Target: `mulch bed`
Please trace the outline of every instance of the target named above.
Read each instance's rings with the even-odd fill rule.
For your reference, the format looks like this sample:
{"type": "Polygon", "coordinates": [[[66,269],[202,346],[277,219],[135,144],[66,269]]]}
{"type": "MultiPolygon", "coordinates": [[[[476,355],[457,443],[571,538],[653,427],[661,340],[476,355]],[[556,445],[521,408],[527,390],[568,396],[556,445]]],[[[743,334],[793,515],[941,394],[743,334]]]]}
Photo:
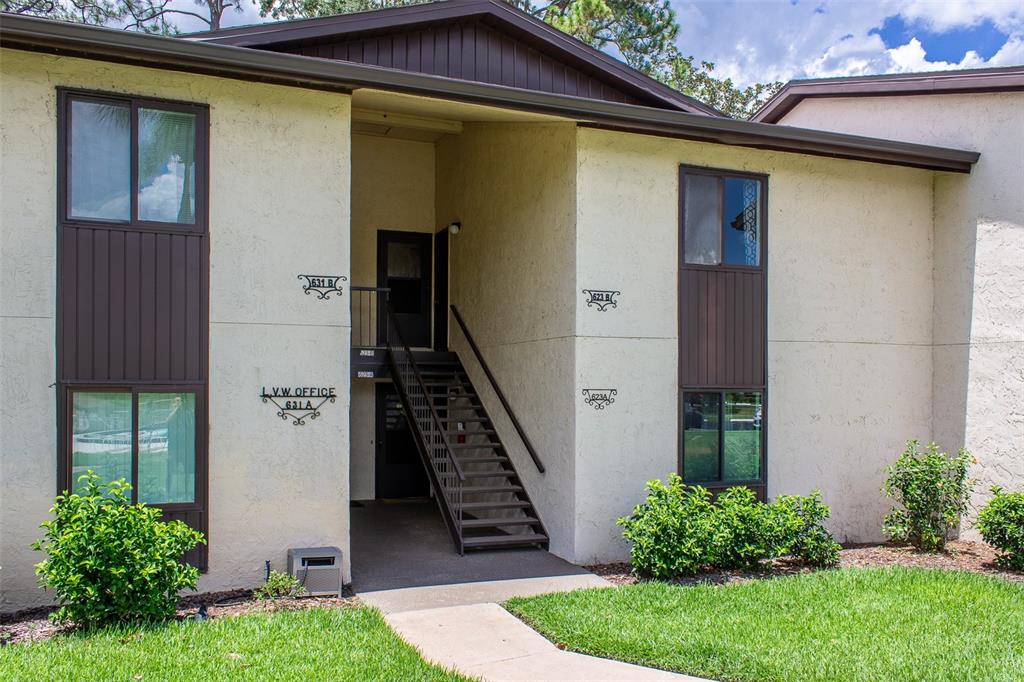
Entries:
{"type": "MultiPolygon", "coordinates": [[[[351,595],[340,598],[318,597],[266,600],[254,600],[251,590],[237,590],[228,592],[206,593],[183,598],[178,605],[175,618],[181,620],[196,618],[201,607],[205,607],[205,616],[209,619],[257,613],[314,608],[333,608],[358,605],[358,600],[351,595]]],[[[42,607],[0,616],[0,646],[48,639],[57,635],[71,632],[76,628],[66,625],[62,626],[54,625],[49,619],[50,607],[42,607]]]]}
{"type": "MultiPolygon", "coordinates": [[[[1016,582],[1024,582],[1024,573],[1003,569],[995,565],[995,551],[986,544],[966,541],[953,541],[948,543],[945,552],[939,553],[920,552],[908,546],[884,545],[852,545],[844,548],[840,553],[840,567],[877,567],[896,566],[968,571],[990,575],[1016,582]]],[[[756,572],[728,571],[705,572],[691,577],[679,578],[671,581],[682,585],[703,584],[723,584],[814,571],[790,559],[782,558],[768,563],[764,570],[756,572]]],[[[616,585],[634,584],[640,581],[627,562],[588,566],[586,568],[616,585]]]]}

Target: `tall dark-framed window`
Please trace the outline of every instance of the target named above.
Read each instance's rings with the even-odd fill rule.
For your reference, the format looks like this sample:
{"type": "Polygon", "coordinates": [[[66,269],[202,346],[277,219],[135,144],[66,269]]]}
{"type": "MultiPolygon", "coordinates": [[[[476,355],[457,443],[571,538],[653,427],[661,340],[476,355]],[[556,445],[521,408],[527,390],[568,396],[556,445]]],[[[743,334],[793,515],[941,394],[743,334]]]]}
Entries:
{"type": "Polygon", "coordinates": [[[766,292],[767,176],[725,170],[680,166],[679,337],[679,472],[685,481],[715,490],[736,485],[748,485],[763,498],[766,494],[766,292]]]}
{"type": "MultiPolygon", "coordinates": [[[[77,488],[79,475],[91,469],[107,480],[125,478],[132,486],[132,499],[161,508],[166,519],[178,519],[208,533],[207,440],[209,253],[208,228],[208,110],[205,105],[103,93],[58,89],[57,227],[58,233],[58,491],[77,488]]],[[[205,544],[189,552],[188,561],[206,567],[206,549],[205,544]]]]}

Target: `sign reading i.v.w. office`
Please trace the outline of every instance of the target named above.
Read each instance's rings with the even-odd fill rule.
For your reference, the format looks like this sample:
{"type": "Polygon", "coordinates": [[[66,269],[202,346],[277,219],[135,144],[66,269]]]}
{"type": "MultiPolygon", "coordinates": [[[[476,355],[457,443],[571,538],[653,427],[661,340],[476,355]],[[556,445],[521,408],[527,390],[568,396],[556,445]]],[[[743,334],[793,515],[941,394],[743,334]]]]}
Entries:
{"type": "Polygon", "coordinates": [[[291,419],[293,425],[305,425],[307,419],[317,419],[320,415],[320,408],[328,402],[335,403],[336,397],[335,387],[311,387],[301,386],[295,387],[271,386],[263,387],[260,397],[264,403],[271,403],[278,408],[277,416],[284,420],[291,419]]]}

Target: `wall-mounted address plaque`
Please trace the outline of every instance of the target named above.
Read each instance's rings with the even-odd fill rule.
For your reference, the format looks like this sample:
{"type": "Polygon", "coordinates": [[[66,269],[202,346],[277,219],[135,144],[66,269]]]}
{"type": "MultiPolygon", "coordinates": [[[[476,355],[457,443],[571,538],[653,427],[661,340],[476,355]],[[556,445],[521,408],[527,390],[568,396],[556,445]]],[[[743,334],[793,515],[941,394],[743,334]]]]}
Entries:
{"type": "Polygon", "coordinates": [[[300,274],[297,279],[304,280],[303,289],[306,295],[313,293],[317,294],[319,300],[326,300],[330,298],[330,294],[335,292],[341,295],[342,293],[341,282],[347,281],[347,277],[343,276],[321,275],[314,275],[300,274]]]}
{"type": "Polygon", "coordinates": [[[585,403],[592,406],[597,410],[602,410],[609,405],[615,402],[614,396],[618,394],[616,389],[600,388],[592,388],[588,389],[582,389],[582,393],[585,398],[585,403]]]}
{"type": "Polygon", "coordinates": [[[305,425],[305,419],[317,419],[320,415],[320,409],[327,401],[334,403],[336,399],[335,387],[292,387],[272,386],[263,388],[260,397],[264,403],[271,403],[278,408],[277,416],[284,420],[292,419],[292,425],[305,425]]]}
{"type": "Polygon", "coordinates": [[[598,311],[605,312],[609,307],[613,308],[617,308],[617,302],[614,298],[621,293],[620,291],[608,290],[599,290],[583,289],[582,292],[588,297],[586,301],[588,307],[597,307],[598,311]]]}

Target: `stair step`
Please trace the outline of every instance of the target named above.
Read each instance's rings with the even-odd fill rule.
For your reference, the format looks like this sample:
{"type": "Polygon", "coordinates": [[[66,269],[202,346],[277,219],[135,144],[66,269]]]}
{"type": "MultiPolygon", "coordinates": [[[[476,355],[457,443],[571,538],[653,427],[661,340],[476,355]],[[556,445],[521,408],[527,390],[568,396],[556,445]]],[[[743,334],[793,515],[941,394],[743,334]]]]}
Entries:
{"type": "Polygon", "coordinates": [[[450,448],[454,450],[481,449],[500,450],[504,450],[503,446],[499,443],[488,442],[486,443],[460,443],[450,444],[450,448]]]}
{"type": "Polygon", "coordinates": [[[495,493],[504,493],[523,492],[522,486],[514,485],[475,486],[464,485],[462,489],[464,494],[495,493]]]}
{"type": "Polygon", "coordinates": [[[497,435],[497,432],[493,430],[477,430],[471,431],[463,430],[461,431],[457,430],[445,431],[446,435],[459,436],[470,436],[497,435]]]}
{"type": "Polygon", "coordinates": [[[531,517],[522,517],[518,518],[489,518],[467,519],[462,520],[461,525],[464,528],[482,528],[521,525],[531,525],[538,523],[538,519],[531,517]]]}
{"type": "Polygon", "coordinates": [[[501,509],[528,508],[532,505],[528,502],[519,500],[511,501],[472,502],[464,502],[462,505],[463,510],[468,511],[495,510],[501,509]]]}
{"type": "Polygon", "coordinates": [[[542,534],[533,533],[531,534],[505,534],[493,536],[468,537],[463,539],[463,545],[467,548],[498,547],[503,546],[514,546],[545,543],[549,540],[546,535],[542,534]]]}
{"type": "Polygon", "coordinates": [[[510,478],[516,476],[516,472],[505,470],[500,470],[496,471],[480,471],[464,472],[464,474],[467,479],[481,478],[510,478]]]}
{"type": "Polygon", "coordinates": [[[474,457],[456,457],[457,461],[461,464],[476,463],[502,463],[510,461],[508,457],[482,456],[478,457],[474,457]]]}
{"type": "MultiPolygon", "coordinates": [[[[490,422],[489,418],[484,416],[476,416],[472,417],[445,417],[441,418],[441,421],[447,423],[456,423],[460,422],[469,423],[474,423],[490,422]]],[[[461,432],[464,433],[471,433],[469,432],[461,432]]]]}

